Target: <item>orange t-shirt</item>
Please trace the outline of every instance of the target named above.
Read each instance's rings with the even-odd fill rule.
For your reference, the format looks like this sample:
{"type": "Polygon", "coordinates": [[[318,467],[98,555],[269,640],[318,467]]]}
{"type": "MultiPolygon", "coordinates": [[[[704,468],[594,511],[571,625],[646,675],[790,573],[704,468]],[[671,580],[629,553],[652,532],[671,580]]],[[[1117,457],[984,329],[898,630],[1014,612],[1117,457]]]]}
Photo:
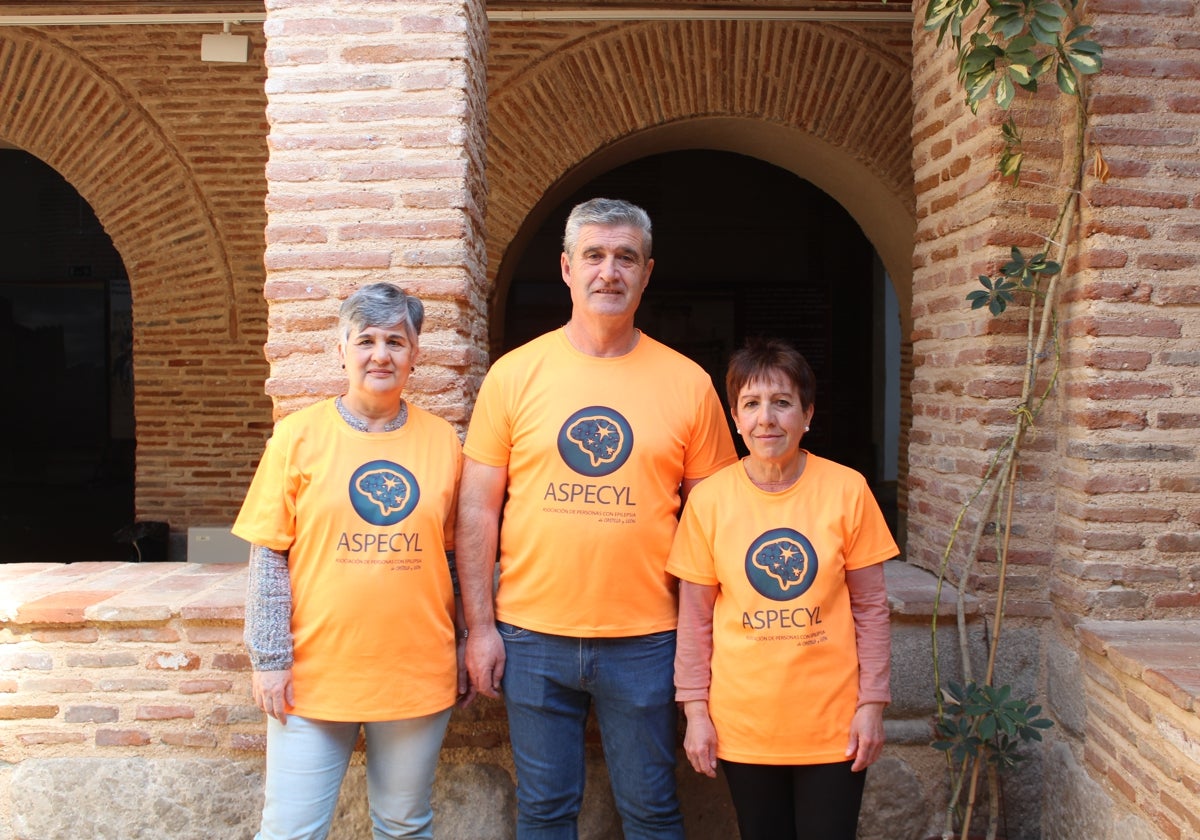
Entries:
{"type": "Polygon", "coordinates": [[[786,491],[771,494],[753,485],[740,462],[712,476],[694,490],[684,511],[667,566],[668,572],[693,583],[719,587],[713,615],[713,646],[709,709],[717,734],[717,756],[739,763],[786,765],[843,762],[858,693],[858,663],[854,625],[844,572],[884,562],[900,552],[863,477],[851,469],[809,454],[802,477],[786,491]]]}
{"type": "Polygon", "coordinates": [[[445,553],[452,547],[461,451],[457,434],[447,422],[409,403],[408,420],[400,430],[380,433],[359,432],[346,425],[331,399],[287,416],[276,425],[232,532],[249,542],[287,553],[292,595],[294,714],[329,721],[374,721],[413,718],[441,711],[453,705],[457,689],[453,592],[445,553]]]}
{"type": "Polygon", "coordinates": [[[500,580],[495,609],[499,620],[543,633],[587,637],[624,637],[673,629],[676,623],[676,582],[663,568],[677,522],[680,481],[704,477],[735,460],[732,440],[710,377],[695,363],[643,334],[632,351],[621,357],[593,357],[575,350],[561,329],[540,337],[498,359],[484,380],[463,449],[467,456],[486,465],[507,467],[508,490],[500,536],[500,580]]]}

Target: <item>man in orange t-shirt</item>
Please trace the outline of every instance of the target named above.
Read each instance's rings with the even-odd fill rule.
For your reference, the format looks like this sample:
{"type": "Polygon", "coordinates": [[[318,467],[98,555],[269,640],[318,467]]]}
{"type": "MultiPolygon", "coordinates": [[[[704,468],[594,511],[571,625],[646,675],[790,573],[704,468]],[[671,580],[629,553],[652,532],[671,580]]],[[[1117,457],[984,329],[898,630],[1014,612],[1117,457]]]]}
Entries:
{"type": "Polygon", "coordinates": [[[669,840],[684,837],[675,788],[677,714],[672,681],[677,606],[675,580],[664,570],[680,506],[695,483],[735,460],[732,441],[710,378],[698,365],[634,329],[634,316],[652,270],[650,221],[643,210],[623,201],[595,199],[575,207],[567,222],[560,270],[573,299],[571,321],[500,358],[484,380],[467,435],[456,537],[458,565],[468,628],[467,659],[472,682],[480,692],[505,698],[518,781],[518,838],[575,838],[584,785],[584,726],[594,703],[610,777],[626,840],[669,840]],[[499,587],[492,591],[498,547],[499,587]]]}

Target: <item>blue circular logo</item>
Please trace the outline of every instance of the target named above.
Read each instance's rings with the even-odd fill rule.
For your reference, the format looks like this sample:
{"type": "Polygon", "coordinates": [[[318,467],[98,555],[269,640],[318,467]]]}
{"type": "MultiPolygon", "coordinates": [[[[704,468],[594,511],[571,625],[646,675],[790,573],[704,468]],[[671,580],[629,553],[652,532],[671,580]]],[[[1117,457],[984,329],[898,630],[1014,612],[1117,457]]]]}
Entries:
{"type": "Polygon", "coordinates": [[[818,561],[814,548],[809,540],[797,531],[787,528],[778,528],[766,532],[753,542],[747,552],[745,566],[747,579],[758,593],[774,601],[789,601],[801,595],[811,587],[817,573],[818,561]]]}
{"type": "Polygon", "coordinates": [[[375,460],[358,467],[349,480],[349,494],[351,503],[356,512],[369,524],[383,526],[395,524],[408,516],[418,504],[420,494],[418,483],[412,473],[400,465],[384,460],[375,460]]]}
{"type": "Polygon", "coordinates": [[[557,440],[558,450],[564,462],[576,473],[589,477],[599,477],[609,475],[619,469],[629,459],[633,444],[632,428],[626,419],[616,410],[599,406],[592,406],[577,411],[568,418],[560,429],[557,440]]]}

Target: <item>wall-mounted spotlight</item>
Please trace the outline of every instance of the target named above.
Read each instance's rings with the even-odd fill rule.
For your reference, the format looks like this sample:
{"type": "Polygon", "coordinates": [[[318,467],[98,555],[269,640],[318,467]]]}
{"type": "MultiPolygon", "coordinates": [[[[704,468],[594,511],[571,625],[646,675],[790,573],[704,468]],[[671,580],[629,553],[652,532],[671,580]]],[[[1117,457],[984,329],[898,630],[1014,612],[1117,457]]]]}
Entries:
{"type": "Polygon", "coordinates": [[[249,37],[244,35],[236,35],[230,34],[231,21],[223,21],[223,34],[206,34],[202,36],[201,51],[201,60],[211,62],[223,62],[244,63],[248,61],[249,51],[249,37]]]}

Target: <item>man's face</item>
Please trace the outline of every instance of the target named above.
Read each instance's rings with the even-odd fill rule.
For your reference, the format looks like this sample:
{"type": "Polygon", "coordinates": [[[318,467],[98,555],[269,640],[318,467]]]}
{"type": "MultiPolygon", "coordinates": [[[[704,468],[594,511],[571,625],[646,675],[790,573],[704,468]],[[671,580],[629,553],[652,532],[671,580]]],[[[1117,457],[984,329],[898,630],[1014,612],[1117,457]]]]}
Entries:
{"type": "Polygon", "coordinates": [[[561,255],[562,278],[570,289],[574,313],[605,318],[626,318],[632,320],[648,282],[654,262],[645,256],[641,231],[633,226],[584,225],[579,231],[574,253],[561,255]]]}

